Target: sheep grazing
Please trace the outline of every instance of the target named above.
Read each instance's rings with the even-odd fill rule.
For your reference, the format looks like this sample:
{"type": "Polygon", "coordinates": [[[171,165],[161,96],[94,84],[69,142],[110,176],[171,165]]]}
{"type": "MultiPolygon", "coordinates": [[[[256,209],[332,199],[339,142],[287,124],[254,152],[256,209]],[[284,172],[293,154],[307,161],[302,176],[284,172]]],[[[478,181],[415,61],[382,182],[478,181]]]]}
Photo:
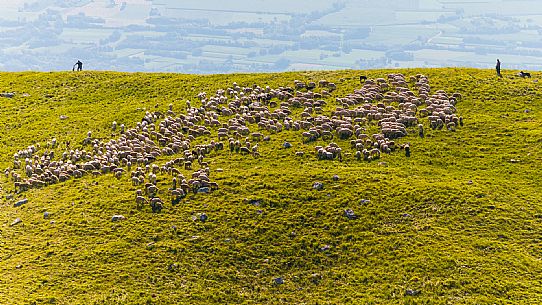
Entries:
{"type": "Polygon", "coordinates": [[[252,153],[253,157],[260,157],[260,155],[258,151],[258,147],[259,148],[257,144],[256,145],[252,147],[252,153]]]}
{"type": "Polygon", "coordinates": [[[154,184],[150,183],[146,186],[146,191],[147,195],[151,196],[151,197],[155,195],[159,192],[159,190],[154,184]]]}
{"type": "Polygon", "coordinates": [[[136,206],[138,209],[142,208],[145,204],[149,204],[149,201],[144,197],[139,195],[135,197],[136,206]]]}
{"type": "MultiPolygon", "coordinates": [[[[70,142],[66,140],[65,152],[58,152],[58,144],[55,138],[42,149],[39,144],[32,145],[13,154],[13,168],[3,173],[12,179],[16,191],[21,192],[91,174],[95,176],[112,174],[120,180],[127,169],[131,174],[130,179],[133,185],[142,189],[136,192],[136,205],[140,207],[146,204],[151,205],[153,212],[160,212],[163,206],[162,200],[156,197],[160,192],[157,186],[162,174],[173,177],[168,193],[173,204],[178,204],[191,190],[194,194],[205,193],[218,189],[218,184],[209,180],[210,169],[207,160],[211,159],[210,155],[220,154],[226,143],[231,153],[250,154],[254,157],[260,157],[260,146],[271,140],[270,134],[277,134],[286,130],[301,136],[303,143],[325,140],[329,145],[317,145],[312,153],[320,160],[340,160],[352,158],[368,161],[382,158],[381,153],[390,154],[398,147],[393,140],[408,136],[407,128],[418,126],[418,135],[423,138],[425,134],[421,118],[428,120],[428,126],[434,129],[454,130],[463,124],[463,118],[457,115],[456,103],[464,97],[460,93],[449,94],[441,90],[432,93],[428,78],[420,74],[408,78],[398,73],[391,73],[385,78],[370,79],[360,75],[361,87],[346,95],[329,98],[338,86],[325,80],[314,82],[295,81],[293,87],[263,88],[257,85],[244,87],[234,83],[231,88],[217,90],[214,94],[201,93],[197,95],[197,107],[188,101],[182,113],[173,114],[173,104],[169,104],[165,110],[146,111],[140,121],[131,129],[112,121],[111,129],[117,138],[106,141],[93,138],[90,130],[82,143],[91,148],[70,147],[70,142]],[[181,170],[191,170],[193,161],[198,161],[199,168],[188,182],[182,174],[181,170]],[[350,152],[333,143],[334,136],[350,141],[350,152]],[[206,144],[201,138],[210,137],[212,132],[216,137],[206,144]],[[328,115],[324,113],[332,106],[327,103],[335,103],[333,111],[328,115]],[[373,128],[378,129],[372,136],[365,133],[373,128]],[[156,160],[165,161],[160,166],[156,164],[156,160]],[[321,92],[312,92],[318,86],[321,92]],[[55,161],[55,151],[60,154],[55,161]],[[163,160],[172,155],[170,160],[163,160]]],[[[401,147],[410,157],[410,145],[406,144],[401,147]]],[[[292,148],[292,144],[284,141],[281,146],[286,149],[292,148]]],[[[303,157],[305,152],[297,151],[295,157],[303,157]]]]}
{"type": "Polygon", "coordinates": [[[374,148],[369,151],[369,154],[372,159],[372,160],[379,159],[380,157],[381,152],[380,151],[378,148],[374,148]]]}
{"type": "Polygon", "coordinates": [[[156,197],[155,197],[150,200],[150,202],[151,208],[153,213],[160,213],[163,207],[163,202],[160,198],[156,197]]]}

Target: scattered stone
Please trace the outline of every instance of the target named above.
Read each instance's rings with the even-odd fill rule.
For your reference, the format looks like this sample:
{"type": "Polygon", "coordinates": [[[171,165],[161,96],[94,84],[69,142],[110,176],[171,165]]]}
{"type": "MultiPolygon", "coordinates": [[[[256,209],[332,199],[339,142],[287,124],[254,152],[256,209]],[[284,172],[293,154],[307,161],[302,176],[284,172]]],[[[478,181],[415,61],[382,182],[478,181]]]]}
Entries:
{"type": "Polygon", "coordinates": [[[388,167],[388,163],[383,161],[382,161],[378,163],[379,166],[388,167]]]}
{"type": "Polygon", "coordinates": [[[208,218],[208,217],[205,213],[201,213],[199,216],[199,220],[203,222],[205,222],[208,218]]]}
{"type": "Polygon", "coordinates": [[[197,192],[200,193],[208,193],[210,192],[210,188],[208,187],[203,187],[199,188],[197,192]]]}
{"type": "Polygon", "coordinates": [[[14,204],[14,207],[18,207],[23,205],[27,203],[28,201],[28,199],[26,198],[23,199],[18,201],[14,204]]]}
{"type": "Polygon", "coordinates": [[[24,93],[23,92],[22,97],[30,97],[30,94],[26,93],[24,93]]]}
{"type": "Polygon", "coordinates": [[[21,269],[22,267],[23,266],[19,264],[18,266],[17,264],[15,268],[17,269],[21,269]]]}
{"type": "Polygon", "coordinates": [[[355,215],[354,211],[351,209],[346,209],[344,212],[346,217],[351,220],[357,219],[357,215],[355,215]]]}
{"type": "Polygon", "coordinates": [[[404,213],[400,216],[405,217],[411,217],[411,215],[407,213],[404,213]]]}
{"type": "Polygon", "coordinates": [[[525,108],[524,113],[530,113],[531,110],[530,109],[526,109],[525,108]]]}
{"type": "Polygon", "coordinates": [[[10,226],[14,226],[20,223],[22,223],[22,220],[20,218],[16,218],[11,224],[10,226]]]}
{"type": "Polygon", "coordinates": [[[170,264],[168,267],[168,271],[176,271],[174,270],[178,269],[178,264],[176,263],[172,263],[174,264],[170,264]]]}
{"type": "Polygon", "coordinates": [[[324,184],[320,182],[314,182],[312,186],[314,188],[312,189],[319,190],[323,190],[324,188],[324,184]]]}
{"type": "Polygon", "coordinates": [[[323,246],[319,249],[322,251],[326,251],[330,249],[331,247],[331,246],[326,244],[326,245],[323,246]]]}
{"type": "Polygon", "coordinates": [[[222,172],[225,171],[221,168],[218,168],[217,167],[216,172],[222,172]]]}
{"type": "Polygon", "coordinates": [[[265,136],[263,139],[263,141],[270,141],[271,137],[270,139],[270,136],[265,136]]]}
{"type": "Polygon", "coordinates": [[[283,148],[287,149],[292,147],[292,145],[288,142],[284,142],[283,144],[283,148]]]}
{"type": "Polygon", "coordinates": [[[261,202],[261,200],[259,199],[249,199],[245,198],[245,203],[247,203],[255,206],[259,206],[261,202]]]}
{"type": "Polygon", "coordinates": [[[366,204],[370,203],[370,200],[366,199],[361,199],[360,202],[362,204],[366,204]]]}
{"type": "Polygon", "coordinates": [[[4,93],[0,93],[0,97],[11,98],[13,98],[15,95],[15,93],[11,92],[2,92],[4,93]]]}
{"type": "Polygon", "coordinates": [[[115,222],[117,221],[126,220],[126,218],[122,215],[114,215],[111,220],[111,221],[115,222]]]}
{"type": "Polygon", "coordinates": [[[316,273],[315,273],[311,275],[311,281],[315,284],[319,283],[321,281],[322,277],[320,274],[316,273]]]}
{"type": "Polygon", "coordinates": [[[468,180],[467,184],[470,185],[474,184],[473,183],[473,181],[472,180],[468,180]]]}
{"type": "Polygon", "coordinates": [[[69,117],[65,115],[60,115],[59,119],[60,117],[60,120],[65,120],[69,117]]]}
{"type": "Polygon", "coordinates": [[[46,213],[45,211],[43,215],[44,219],[45,219],[49,218],[50,214],[50,213],[46,211],[46,213]]]}
{"type": "Polygon", "coordinates": [[[407,289],[405,292],[405,295],[408,296],[415,296],[420,294],[421,292],[418,290],[407,289]]]}
{"type": "Polygon", "coordinates": [[[274,279],[274,283],[278,285],[284,284],[284,281],[282,277],[278,277],[274,279]]]}
{"type": "Polygon", "coordinates": [[[338,181],[339,180],[339,176],[337,175],[333,175],[332,180],[334,181],[338,181]]]}
{"type": "Polygon", "coordinates": [[[510,162],[513,163],[518,163],[521,161],[518,159],[510,159],[510,162]]]}
{"type": "Polygon", "coordinates": [[[6,200],[10,200],[13,199],[13,194],[7,194],[6,196],[6,200]]]}
{"type": "Polygon", "coordinates": [[[50,223],[50,224],[54,224],[57,222],[55,220],[51,220],[50,223]]]}

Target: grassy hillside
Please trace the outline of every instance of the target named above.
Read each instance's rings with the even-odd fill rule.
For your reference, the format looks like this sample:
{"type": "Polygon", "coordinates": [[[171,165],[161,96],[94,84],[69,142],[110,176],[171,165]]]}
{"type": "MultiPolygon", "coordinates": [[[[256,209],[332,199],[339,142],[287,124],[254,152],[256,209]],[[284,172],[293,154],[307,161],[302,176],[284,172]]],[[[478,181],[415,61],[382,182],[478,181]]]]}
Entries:
{"type": "MultiPolygon", "coordinates": [[[[372,79],[399,72],[408,77],[422,72],[430,78],[431,94],[439,90],[464,96],[455,106],[465,124],[454,131],[430,129],[428,118],[419,118],[425,129],[425,138],[417,136],[417,127],[408,127],[408,136],[395,140],[399,144],[410,143],[410,158],[401,148],[374,161],[357,161],[348,140],[333,139],[344,150],[343,160],[319,160],[314,152],[315,145],[326,146],[330,141],[303,142],[301,131],[284,131],[270,135],[270,141],[258,143],[261,158],[231,152],[227,149],[210,153],[204,160],[209,163],[211,180],[217,182],[220,188],[208,194],[190,194],[173,207],[167,190],[172,178],[167,174],[158,174],[159,195],[166,202],[161,213],[152,213],[150,207],[135,208],[135,189],[128,173],[117,179],[111,174],[97,176],[89,175],[15,194],[12,178],[0,177],[0,304],[205,304],[212,303],[381,304],[487,304],[491,303],[542,304],[542,176],[542,85],[534,73],[532,79],[514,78],[511,73],[498,80],[493,71],[469,69],[427,69],[423,70],[363,71],[372,79]],[[347,219],[344,210],[352,209],[358,219],[347,219]],[[112,223],[111,218],[118,213],[127,219],[112,223]],[[313,182],[322,182],[324,190],[313,190],[313,182]],[[27,197],[28,203],[15,207],[16,202],[27,197]],[[202,212],[209,216],[205,222],[198,219],[202,212]],[[285,140],[293,145],[289,150],[282,147],[285,140]],[[11,225],[19,217],[23,223],[11,225]]],[[[57,73],[0,73],[0,92],[15,92],[14,98],[0,97],[0,168],[13,168],[13,154],[39,142],[41,157],[51,139],[56,137],[55,159],[59,159],[70,140],[72,149],[93,149],[81,143],[89,131],[102,142],[120,138],[119,130],[111,131],[112,121],[134,128],[148,110],[166,112],[170,102],[177,115],[186,111],[186,99],[199,108],[198,93],[204,91],[210,96],[236,82],[241,86],[294,86],[294,80],[310,81],[327,80],[338,84],[323,110],[328,117],[337,105],[335,101],[359,88],[358,71],[233,75],[129,74],[109,72],[57,73]]],[[[211,127],[211,137],[197,137],[192,145],[217,140],[217,127],[211,127]]],[[[154,164],[162,165],[180,155],[162,156],[154,164]]],[[[187,177],[199,167],[196,162],[193,170],[178,169],[187,177]]],[[[374,122],[367,127],[370,134],[378,130],[374,122]]],[[[291,116],[298,119],[302,109],[294,109],[291,116]]],[[[249,124],[251,131],[258,131],[257,124],[249,124]]]]}

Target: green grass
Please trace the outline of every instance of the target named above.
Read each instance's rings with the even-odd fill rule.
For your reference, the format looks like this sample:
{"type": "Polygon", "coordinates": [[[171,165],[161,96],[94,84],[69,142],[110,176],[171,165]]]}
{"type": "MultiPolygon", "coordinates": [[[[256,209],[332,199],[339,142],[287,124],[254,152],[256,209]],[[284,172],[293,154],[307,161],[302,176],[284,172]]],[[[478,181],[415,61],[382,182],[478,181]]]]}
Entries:
{"type": "MultiPolygon", "coordinates": [[[[312,150],[319,142],[304,145],[299,132],[283,132],[260,144],[261,159],[222,152],[210,154],[211,179],[220,185],[220,189],[210,194],[189,195],[178,206],[167,204],[160,215],[134,206],[134,190],[128,177],[89,176],[14,195],[12,181],[0,177],[0,304],[193,304],[224,303],[353,304],[542,304],[542,198],[540,173],[542,157],[542,87],[535,72],[532,80],[513,78],[508,70],[504,79],[496,79],[493,70],[457,69],[398,70],[407,76],[422,73],[429,75],[432,91],[462,92],[464,99],[457,104],[458,114],[464,117],[466,124],[455,132],[427,129],[427,136],[421,140],[414,131],[399,143],[411,142],[412,156],[407,159],[401,150],[384,156],[377,162],[362,162],[346,157],[344,161],[318,161],[312,150]],[[350,221],[342,213],[351,207],[359,218],[350,221]],[[203,212],[209,216],[208,222],[193,221],[193,217],[203,212]],[[113,214],[123,214],[127,219],[119,223],[110,222],[113,214]],[[317,191],[311,187],[316,180],[325,183],[325,190],[317,191]],[[12,205],[23,197],[30,201],[19,208],[12,205]],[[421,291],[418,296],[405,296],[406,289],[421,291]],[[259,206],[246,203],[244,198],[261,200],[259,206]],[[293,149],[281,149],[285,139],[292,143],[293,149]],[[279,276],[285,280],[283,286],[272,283],[279,276]],[[22,224],[9,226],[16,217],[22,218],[22,224]],[[305,157],[295,157],[295,151],[306,151],[305,157]],[[49,219],[42,218],[45,210],[52,214],[49,219]]],[[[89,130],[103,141],[120,136],[110,131],[112,120],[133,127],[149,109],[165,111],[170,102],[178,112],[202,90],[210,94],[235,82],[241,85],[280,86],[293,85],[293,79],[336,81],[338,88],[328,100],[327,114],[335,107],[334,100],[354,91],[359,73],[378,78],[393,71],[389,70],[268,74],[196,75],[99,72],[65,73],[0,73],[0,91],[17,92],[15,99],[0,98],[0,169],[11,167],[14,152],[40,142],[42,147],[55,136],[61,144],[55,155],[60,156],[68,139],[78,148],[89,130]]],[[[165,189],[172,178],[159,174],[158,186],[165,189]]],[[[337,141],[346,152],[351,152],[347,141],[337,141]]],[[[162,156],[156,163],[161,164],[173,158],[162,156]]]]}

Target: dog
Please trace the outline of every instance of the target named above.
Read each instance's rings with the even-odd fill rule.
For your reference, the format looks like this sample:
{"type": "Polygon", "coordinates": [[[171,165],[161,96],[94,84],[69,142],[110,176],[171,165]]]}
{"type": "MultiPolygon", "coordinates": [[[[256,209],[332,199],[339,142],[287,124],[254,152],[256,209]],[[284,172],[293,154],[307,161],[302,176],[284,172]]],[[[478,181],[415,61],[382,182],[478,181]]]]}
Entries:
{"type": "Polygon", "coordinates": [[[526,78],[531,78],[531,74],[529,72],[525,72],[521,71],[520,72],[518,75],[523,78],[528,77],[526,78]]]}
{"type": "Polygon", "coordinates": [[[360,79],[360,83],[362,83],[367,80],[367,76],[362,75],[359,79],[360,79]]]}

